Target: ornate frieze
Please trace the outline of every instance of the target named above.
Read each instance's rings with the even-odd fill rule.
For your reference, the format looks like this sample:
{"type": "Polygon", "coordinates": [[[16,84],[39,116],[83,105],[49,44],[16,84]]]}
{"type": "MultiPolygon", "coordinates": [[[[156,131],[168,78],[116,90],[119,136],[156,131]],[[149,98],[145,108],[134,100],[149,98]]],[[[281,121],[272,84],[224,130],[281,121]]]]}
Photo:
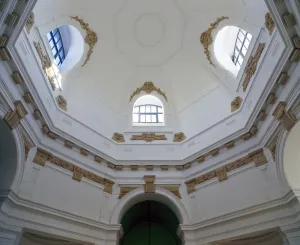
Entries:
{"type": "Polygon", "coordinates": [[[30,92],[25,92],[23,96],[23,98],[25,101],[25,102],[29,104],[33,102],[34,101],[33,97],[30,92]]]}
{"type": "Polygon", "coordinates": [[[138,165],[131,165],[130,168],[132,171],[137,171],[139,167],[138,165]]]}
{"type": "Polygon", "coordinates": [[[276,108],[273,113],[273,116],[278,120],[279,120],[283,127],[288,131],[289,131],[292,129],[296,122],[296,118],[292,112],[288,111],[286,111],[286,103],[284,102],[279,102],[276,108]]]}
{"type": "Polygon", "coordinates": [[[180,185],[158,185],[158,187],[162,188],[172,193],[177,197],[180,199],[181,199],[180,191],[179,190],[180,185]]]}
{"type": "Polygon", "coordinates": [[[150,175],[152,176],[144,176],[144,182],[145,180],[144,189],[145,193],[154,193],[155,191],[155,183],[154,185],[155,180],[155,176],[150,175]]]}
{"type": "Polygon", "coordinates": [[[277,99],[276,94],[272,92],[273,93],[268,94],[270,95],[268,96],[266,101],[267,103],[272,105],[273,103],[274,105],[277,99]]]}
{"type": "Polygon", "coordinates": [[[88,62],[90,60],[92,53],[93,55],[94,48],[98,40],[97,33],[90,28],[88,23],[87,23],[82,19],[77,16],[71,16],[71,20],[72,19],[76,21],[80,24],[81,28],[85,30],[86,32],[86,36],[84,40],[85,42],[89,47],[89,49],[87,53],[87,56],[82,66],[85,66],[88,62]]]}
{"type": "Polygon", "coordinates": [[[201,163],[205,161],[205,156],[203,155],[199,157],[195,160],[199,163],[201,163]]]}
{"type": "Polygon", "coordinates": [[[287,82],[289,78],[288,74],[285,72],[281,72],[277,80],[277,84],[281,85],[285,85],[287,82]]]}
{"type": "Polygon", "coordinates": [[[65,111],[67,111],[67,102],[65,98],[61,95],[59,95],[56,97],[56,101],[59,108],[65,111]]]}
{"type": "Polygon", "coordinates": [[[35,16],[33,12],[31,12],[26,22],[25,27],[27,31],[28,35],[29,34],[35,22],[35,16]]]}
{"type": "Polygon", "coordinates": [[[83,148],[80,149],[80,154],[84,156],[87,156],[89,153],[89,151],[83,148]]]}
{"type": "Polygon", "coordinates": [[[235,170],[244,166],[252,162],[254,162],[255,166],[257,167],[267,163],[267,160],[265,155],[263,149],[259,149],[255,151],[248,154],[248,155],[227,164],[225,166],[219,167],[198,177],[185,182],[187,189],[188,193],[191,193],[195,191],[195,186],[201,184],[205,182],[213,179],[217,177],[220,182],[228,179],[228,172],[235,170]]]}
{"type": "Polygon", "coordinates": [[[75,144],[67,140],[66,139],[64,145],[68,148],[72,149],[74,145],[75,144]]]}
{"type": "Polygon", "coordinates": [[[120,189],[120,193],[118,199],[120,199],[128,193],[133,190],[137,189],[139,187],[135,186],[133,187],[125,186],[121,186],[120,189]]]}
{"type": "Polygon", "coordinates": [[[243,99],[239,96],[237,96],[231,103],[231,112],[234,112],[238,110],[242,104],[243,99]]]}
{"type": "Polygon", "coordinates": [[[179,133],[174,134],[173,142],[181,142],[185,140],[186,138],[185,134],[183,132],[179,132],[179,133]]]}
{"type": "Polygon", "coordinates": [[[27,111],[21,101],[17,101],[15,102],[14,103],[15,109],[13,110],[11,110],[5,115],[4,120],[7,124],[11,130],[12,130],[17,127],[21,120],[28,114],[27,111]]]}
{"type": "Polygon", "coordinates": [[[225,148],[230,149],[234,147],[235,146],[235,142],[234,141],[231,141],[227,142],[224,146],[225,148]]]}
{"type": "Polygon", "coordinates": [[[164,135],[157,135],[154,133],[142,133],[142,135],[132,135],[131,140],[134,141],[138,140],[140,141],[151,142],[161,140],[167,140],[166,136],[164,135]]]}
{"type": "Polygon", "coordinates": [[[14,71],[13,73],[12,71],[12,78],[16,85],[17,84],[23,84],[24,82],[24,80],[20,73],[18,71],[14,71]]]}
{"type": "Polygon", "coordinates": [[[130,101],[132,101],[132,100],[135,96],[140,94],[142,92],[146,92],[144,93],[150,94],[155,91],[156,92],[160,95],[163,96],[166,101],[167,101],[167,97],[165,93],[159,88],[156,87],[153,82],[147,81],[149,82],[145,82],[142,86],[138,88],[132,93],[130,97],[130,101]]]}
{"type": "Polygon", "coordinates": [[[260,43],[258,46],[258,47],[254,56],[250,56],[250,57],[247,62],[244,73],[245,73],[245,78],[243,82],[243,91],[245,92],[248,86],[251,79],[255,73],[257,68],[258,63],[261,56],[265,47],[265,43],[260,43]]]}
{"type": "Polygon", "coordinates": [[[107,179],[104,179],[104,192],[110,194],[112,194],[113,189],[112,188],[114,184],[114,182],[107,179]]]}
{"type": "Polygon", "coordinates": [[[45,166],[45,164],[49,159],[51,157],[51,153],[48,152],[40,148],[37,148],[36,154],[33,160],[33,162],[41,166],[45,166]]]}
{"type": "Polygon", "coordinates": [[[30,150],[34,147],[29,141],[27,137],[24,135],[23,136],[24,147],[25,153],[25,159],[26,161],[30,150]]]}
{"type": "Polygon", "coordinates": [[[258,120],[263,121],[266,119],[266,114],[265,110],[261,110],[258,115],[258,117],[257,115],[258,120]]]}
{"type": "Polygon", "coordinates": [[[125,138],[124,138],[123,134],[117,133],[117,132],[113,134],[112,139],[113,140],[118,143],[124,143],[125,142],[125,138]]]}
{"type": "Polygon", "coordinates": [[[209,28],[204,32],[201,34],[200,38],[200,42],[203,46],[204,50],[204,54],[205,54],[207,59],[211,65],[215,66],[211,58],[211,54],[209,49],[211,44],[213,43],[213,39],[212,34],[213,30],[215,30],[220,23],[221,22],[227,19],[229,19],[229,17],[222,16],[222,17],[217,18],[217,19],[215,22],[211,23],[209,28]]]}
{"type": "Polygon", "coordinates": [[[267,14],[266,12],[265,19],[265,25],[268,31],[269,31],[269,35],[271,36],[275,28],[275,23],[269,11],[267,14]]]}
{"type": "Polygon", "coordinates": [[[167,171],[169,168],[169,166],[167,165],[161,165],[160,167],[162,171],[167,171]]]}
{"type": "Polygon", "coordinates": [[[283,21],[287,28],[288,27],[292,27],[297,24],[296,20],[293,14],[289,13],[284,13],[282,17],[283,17],[283,21]]]}

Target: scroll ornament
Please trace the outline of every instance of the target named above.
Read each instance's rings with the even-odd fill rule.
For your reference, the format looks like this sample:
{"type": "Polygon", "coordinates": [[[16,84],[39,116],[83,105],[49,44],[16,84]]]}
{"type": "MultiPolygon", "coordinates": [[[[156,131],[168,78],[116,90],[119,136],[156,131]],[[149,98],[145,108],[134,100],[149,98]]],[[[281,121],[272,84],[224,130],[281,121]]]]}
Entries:
{"type": "Polygon", "coordinates": [[[82,29],[84,29],[86,32],[86,36],[84,40],[85,42],[89,47],[89,49],[85,61],[82,66],[85,66],[90,59],[91,55],[93,54],[93,50],[98,40],[97,33],[90,28],[88,23],[87,23],[82,19],[77,16],[71,16],[71,19],[73,19],[79,23],[82,29]]]}
{"type": "Polygon", "coordinates": [[[210,46],[213,42],[212,31],[216,29],[220,22],[224,21],[225,20],[230,18],[228,17],[223,16],[218,18],[217,19],[215,22],[211,23],[209,28],[204,32],[202,33],[200,37],[200,41],[204,48],[204,54],[205,54],[207,59],[211,65],[215,66],[211,59],[211,54],[209,48],[210,46]]]}
{"type": "Polygon", "coordinates": [[[267,14],[266,12],[265,19],[265,25],[268,31],[269,31],[269,35],[273,35],[272,34],[275,28],[275,23],[273,19],[272,18],[271,14],[268,12],[267,14]]]}
{"type": "Polygon", "coordinates": [[[153,82],[145,82],[142,86],[138,88],[132,93],[130,97],[130,101],[137,95],[138,95],[142,92],[146,92],[148,94],[152,93],[154,91],[158,93],[159,95],[163,96],[166,101],[167,101],[167,97],[165,93],[159,88],[156,87],[153,82]]]}
{"type": "Polygon", "coordinates": [[[132,141],[135,140],[139,140],[147,142],[150,142],[160,140],[167,140],[167,139],[165,135],[157,135],[154,133],[144,133],[141,135],[132,135],[131,139],[132,141]]]}

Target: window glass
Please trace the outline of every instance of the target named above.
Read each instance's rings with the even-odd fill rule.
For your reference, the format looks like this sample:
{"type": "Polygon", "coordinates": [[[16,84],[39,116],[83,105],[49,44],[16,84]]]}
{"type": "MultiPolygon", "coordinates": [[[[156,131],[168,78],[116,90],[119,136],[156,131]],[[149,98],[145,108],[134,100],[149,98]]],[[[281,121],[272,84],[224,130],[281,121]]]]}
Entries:
{"type": "Polygon", "coordinates": [[[161,106],[153,105],[138,105],[140,106],[135,106],[133,109],[133,122],[136,123],[162,123],[164,115],[163,114],[163,110],[161,106]]]}
{"type": "Polygon", "coordinates": [[[64,47],[63,49],[63,44],[59,30],[60,29],[56,29],[52,31],[50,31],[47,35],[47,36],[49,43],[54,59],[55,62],[58,67],[62,64],[65,58],[64,47]]]}

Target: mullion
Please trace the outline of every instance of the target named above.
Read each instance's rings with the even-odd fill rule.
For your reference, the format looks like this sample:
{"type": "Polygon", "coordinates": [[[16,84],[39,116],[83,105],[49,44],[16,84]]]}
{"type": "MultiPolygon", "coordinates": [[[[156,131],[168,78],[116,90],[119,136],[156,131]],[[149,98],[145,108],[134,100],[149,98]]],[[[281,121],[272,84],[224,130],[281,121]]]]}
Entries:
{"type": "Polygon", "coordinates": [[[144,104],[146,105],[135,106],[138,108],[138,112],[134,112],[134,114],[138,115],[138,123],[160,123],[159,120],[158,115],[163,114],[162,112],[158,112],[158,108],[161,108],[161,106],[154,105],[148,104],[144,104]],[[150,112],[147,112],[146,109],[148,105],[150,108],[150,112]],[[157,121],[153,121],[152,118],[153,114],[155,116],[156,120],[157,121]],[[147,120],[147,116],[151,116],[150,119],[151,120],[147,120]],[[141,108],[144,108],[144,112],[141,112],[141,108]],[[145,120],[142,120],[142,116],[145,116],[145,120]],[[155,107],[155,110],[153,110],[153,107],[155,107]]]}

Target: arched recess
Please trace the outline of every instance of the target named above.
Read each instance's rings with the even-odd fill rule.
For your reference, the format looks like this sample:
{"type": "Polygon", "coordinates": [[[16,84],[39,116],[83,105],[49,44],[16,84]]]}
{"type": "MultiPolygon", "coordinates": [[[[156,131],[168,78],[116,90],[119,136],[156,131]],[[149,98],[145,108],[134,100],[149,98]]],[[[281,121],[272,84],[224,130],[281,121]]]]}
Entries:
{"type": "Polygon", "coordinates": [[[298,198],[300,201],[300,149],[300,122],[298,122],[292,129],[289,133],[287,139],[285,143],[283,154],[283,162],[284,172],[288,183],[295,194],[298,198]]]}
{"type": "Polygon", "coordinates": [[[0,174],[0,191],[8,192],[11,190],[17,194],[23,175],[24,169],[24,159],[25,153],[23,139],[22,135],[19,129],[15,128],[14,130],[10,130],[6,123],[3,119],[7,112],[4,108],[0,106],[0,133],[1,137],[0,142],[0,174]],[[4,162],[1,158],[5,158],[4,162]]]}
{"type": "Polygon", "coordinates": [[[130,192],[123,197],[118,203],[113,210],[112,215],[110,220],[111,224],[120,224],[122,218],[126,211],[136,204],[140,202],[147,201],[147,200],[160,202],[170,208],[178,218],[180,224],[185,224],[185,225],[190,223],[190,219],[186,210],[183,204],[175,195],[168,191],[162,188],[156,187],[155,193],[147,193],[146,195],[143,188],[138,188],[130,192]]]}

